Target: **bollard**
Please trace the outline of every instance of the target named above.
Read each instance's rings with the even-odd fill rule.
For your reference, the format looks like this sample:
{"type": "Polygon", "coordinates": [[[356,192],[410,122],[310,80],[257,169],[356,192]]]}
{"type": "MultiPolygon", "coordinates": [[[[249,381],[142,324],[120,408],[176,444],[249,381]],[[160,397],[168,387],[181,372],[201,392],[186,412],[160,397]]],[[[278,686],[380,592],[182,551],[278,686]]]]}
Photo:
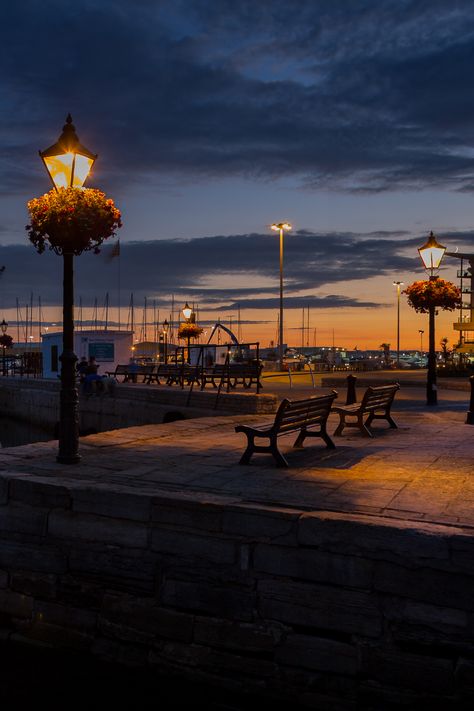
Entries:
{"type": "Polygon", "coordinates": [[[347,375],[347,392],[346,405],[353,404],[357,402],[356,391],[356,385],[357,377],[351,374],[347,375]]]}
{"type": "Polygon", "coordinates": [[[473,375],[469,377],[471,388],[470,404],[470,408],[467,414],[466,424],[474,425],[474,375],[473,375]]]}

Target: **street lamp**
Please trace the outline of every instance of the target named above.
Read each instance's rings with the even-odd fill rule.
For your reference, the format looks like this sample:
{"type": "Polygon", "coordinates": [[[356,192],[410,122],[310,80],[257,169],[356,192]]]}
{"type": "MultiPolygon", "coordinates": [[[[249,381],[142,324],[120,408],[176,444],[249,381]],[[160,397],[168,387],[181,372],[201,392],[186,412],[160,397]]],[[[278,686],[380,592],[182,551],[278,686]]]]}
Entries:
{"type": "MultiPolygon", "coordinates": [[[[2,344],[3,349],[2,368],[2,372],[3,376],[6,376],[6,359],[5,355],[6,351],[6,345],[4,341],[2,344]]],[[[0,327],[2,332],[2,336],[5,336],[6,332],[8,328],[8,324],[5,320],[4,317],[0,325],[0,327]]]]}
{"type": "MultiPolygon", "coordinates": [[[[187,323],[195,323],[195,315],[192,309],[186,301],[185,305],[182,310],[183,315],[187,323]]],[[[187,360],[190,364],[190,336],[188,332],[187,339],[187,360]]]]}
{"type": "MultiPolygon", "coordinates": [[[[435,337],[435,322],[436,306],[429,304],[429,345],[428,360],[427,383],[427,405],[437,405],[436,362],[435,337]]],[[[418,248],[419,254],[425,269],[430,273],[429,280],[434,281],[438,278],[434,273],[439,267],[443,258],[446,248],[437,242],[435,235],[431,231],[427,241],[422,247],[418,248]]]]}
{"type": "Polygon", "coordinates": [[[423,338],[424,330],[420,329],[419,328],[420,340],[420,356],[421,360],[423,356],[423,338]]]}
{"type": "Polygon", "coordinates": [[[280,295],[279,318],[279,366],[280,370],[283,370],[283,264],[284,242],[284,232],[292,229],[291,223],[283,222],[278,223],[274,223],[270,226],[272,230],[279,232],[280,244],[279,262],[280,272],[280,295]]]}
{"type": "MultiPolygon", "coordinates": [[[[73,260],[74,254],[80,254],[82,250],[70,245],[54,250],[63,256],[63,350],[60,357],[61,365],[61,380],[58,452],[57,462],[74,464],[80,460],[79,450],[79,429],[78,394],[75,369],[77,358],[74,352],[74,299],[73,260]]],[[[41,158],[56,190],[70,187],[81,189],[97,157],[80,143],[75,131],[70,113],[68,114],[62,133],[57,142],[45,150],[39,152],[41,158]]]]}
{"type": "Polygon", "coordinates": [[[164,362],[166,365],[167,361],[167,343],[169,324],[167,320],[168,319],[164,319],[162,326],[162,329],[164,337],[164,362]]]}
{"type": "Polygon", "coordinates": [[[397,281],[392,284],[397,287],[397,368],[401,367],[400,366],[400,288],[404,283],[400,281],[397,281]]]}

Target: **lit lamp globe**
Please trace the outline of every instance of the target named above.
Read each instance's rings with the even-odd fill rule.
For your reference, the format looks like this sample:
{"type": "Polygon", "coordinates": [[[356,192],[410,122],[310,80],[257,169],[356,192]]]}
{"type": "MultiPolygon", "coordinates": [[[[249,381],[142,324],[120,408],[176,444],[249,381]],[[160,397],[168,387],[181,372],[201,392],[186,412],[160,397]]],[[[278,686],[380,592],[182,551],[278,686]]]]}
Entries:
{"type": "Polygon", "coordinates": [[[38,152],[56,189],[72,187],[82,188],[88,176],[97,157],[81,144],[75,131],[71,115],[68,114],[62,133],[57,142],[43,151],[38,152]]]}
{"type": "Polygon", "coordinates": [[[3,319],[0,325],[0,328],[3,334],[5,334],[8,328],[8,323],[3,319]]]}
{"type": "Polygon", "coordinates": [[[167,320],[168,319],[165,319],[162,324],[162,329],[164,334],[167,334],[169,328],[169,324],[167,320]]]}
{"type": "Polygon", "coordinates": [[[184,308],[183,306],[182,312],[187,321],[188,320],[190,319],[192,314],[192,311],[191,306],[190,308],[187,302],[186,302],[184,308]]]}
{"type": "Polygon", "coordinates": [[[435,235],[431,231],[427,241],[422,247],[418,248],[419,255],[426,270],[431,272],[431,277],[433,277],[433,272],[438,269],[446,251],[446,247],[437,242],[435,235]]]}

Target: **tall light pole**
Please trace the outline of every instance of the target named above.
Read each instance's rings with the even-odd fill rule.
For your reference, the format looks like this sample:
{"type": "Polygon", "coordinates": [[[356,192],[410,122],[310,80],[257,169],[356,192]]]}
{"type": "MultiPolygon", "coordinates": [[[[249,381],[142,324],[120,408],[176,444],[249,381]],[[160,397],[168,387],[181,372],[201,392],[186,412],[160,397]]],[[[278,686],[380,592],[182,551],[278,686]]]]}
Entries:
{"type": "Polygon", "coordinates": [[[420,358],[424,357],[423,356],[423,338],[424,330],[420,329],[419,328],[420,340],[420,358]]]}
{"type": "MultiPolygon", "coordinates": [[[[61,367],[60,415],[59,420],[59,436],[57,462],[73,464],[80,461],[79,448],[79,417],[78,404],[79,398],[76,383],[75,365],[77,358],[74,352],[74,303],[73,256],[79,254],[83,250],[72,244],[55,250],[63,256],[63,349],[60,357],[61,367]]],[[[82,188],[97,157],[80,143],[72,123],[72,117],[68,115],[61,136],[55,144],[39,153],[56,191],[62,188],[82,188]]]]}
{"type": "Polygon", "coordinates": [[[400,281],[397,281],[392,284],[397,287],[397,368],[401,367],[400,366],[400,288],[404,283],[400,281]]]}
{"type": "MultiPolygon", "coordinates": [[[[436,362],[435,335],[435,321],[436,307],[433,305],[429,305],[429,341],[428,364],[426,393],[427,397],[427,405],[432,406],[437,405],[437,385],[436,362]]],[[[443,258],[446,248],[442,245],[438,243],[434,234],[431,231],[427,241],[422,247],[418,248],[420,257],[425,268],[430,273],[429,280],[434,281],[438,279],[438,276],[434,275],[434,271],[438,269],[443,258]]]]}
{"type": "Polygon", "coordinates": [[[279,232],[280,244],[279,262],[280,272],[280,295],[279,318],[279,365],[280,371],[283,370],[283,290],[283,267],[284,245],[284,232],[292,229],[291,223],[283,222],[278,223],[274,223],[270,226],[272,230],[279,232]]]}

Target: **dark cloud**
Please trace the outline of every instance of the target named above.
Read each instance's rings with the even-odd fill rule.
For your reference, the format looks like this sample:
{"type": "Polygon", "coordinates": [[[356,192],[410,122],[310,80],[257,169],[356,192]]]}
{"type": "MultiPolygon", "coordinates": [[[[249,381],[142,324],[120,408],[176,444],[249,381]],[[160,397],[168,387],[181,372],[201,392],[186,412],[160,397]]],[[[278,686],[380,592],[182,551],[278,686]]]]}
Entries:
{"type": "MultiPolygon", "coordinates": [[[[177,301],[192,300],[213,311],[234,311],[238,308],[274,309],[278,306],[279,282],[279,259],[278,238],[273,233],[205,237],[186,240],[165,240],[121,244],[121,257],[111,259],[112,245],[105,245],[100,255],[86,253],[75,260],[76,284],[76,303],[82,298],[84,306],[92,307],[96,298],[103,304],[106,292],[110,292],[111,303],[117,304],[118,283],[121,290],[121,303],[124,308],[133,292],[136,305],[141,305],[145,297],[167,308],[173,294],[177,301]]],[[[421,271],[416,249],[427,235],[413,236],[401,231],[363,234],[347,233],[316,233],[303,230],[286,236],[284,267],[285,289],[285,308],[299,308],[310,305],[314,308],[374,307],[376,303],[359,300],[351,286],[351,296],[344,295],[346,283],[356,280],[367,280],[374,276],[395,273],[402,275],[421,271]]],[[[0,277],[3,303],[13,308],[17,298],[23,303],[28,303],[33,292],[35,302],[40,295],[43,305],[61,303],[62,259],[49,251],[39,256],[32,246],[13,245],[0,248],[0,264],[6,267],[0,277]]],[[[471,232],[458,232],[438,236],[450,250],[472,251],[474,240],[471,232]]]]}
{"type": "Polygon", "coordinates": [[[56,140],[67,110],[73,113],[82,142],[101,155],[95,178],[98,183],[125,189],[135,182],[173,175],[182,180],[192,177],[251,176],[267,180],[294,175],[306,186],[370,192],[444,185],[459,191],[471,191],[474,175],[466,148],[474,142],[474,7],[470,0],[406,0],[392,1],[302,0],[296,6],[286,0],[238,1],[184,0],[175,3],[128,0],[80,0],[72,4],[57,0],[25,0],[2,7],[0,80],[2,87],[0,126],[2,140],[1,191],[6,194],[24,190],[33,195],[45,188],[40,165],[34,165],[35,152],[56,140]]]}

